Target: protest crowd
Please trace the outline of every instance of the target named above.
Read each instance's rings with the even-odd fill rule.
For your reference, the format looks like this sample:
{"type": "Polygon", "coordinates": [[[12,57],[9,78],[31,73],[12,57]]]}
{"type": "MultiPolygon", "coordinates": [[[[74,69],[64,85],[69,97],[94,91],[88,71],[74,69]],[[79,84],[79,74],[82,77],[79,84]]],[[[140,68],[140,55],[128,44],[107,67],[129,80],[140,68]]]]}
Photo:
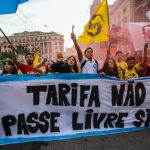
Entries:
{"type": "Polygon", "coordinates": [[[78,73],[95,74],[99,74],[103,76],[115,77],[121,80],[126,80],[131,78],[146,77],[150,75],[150,66],[149,59],[147,53],[148,46],[147,42],[143,47],[144,51],[143,50],[143,55],[142,57],[142,53],[136,53],[136,51],[134,56],[125,56],[122,51],[116,51],[115,57],[111,57],[110,55],[110,51],[111,43],[107,51],[107,56],[102,68],[100,68],[101,64],[98,64],[98,60],[93,59],[93,50],[90,46],[84,50],[84,54],[83,54],[77,41],[76,37],[74,33],[71,33],[71,38],[75,46],[78,58],[74,56],[69,56],[65,61],[63,54],[60,52],[58,52],[56,57],[56,61],[52,60],[48,60],[44,57],[43,61],[38,64],[35,65],[34,62],[35,56],[31,53],[27,53],[25,56],[26,63],[19,62],[17,59],[17,55],[16,50],[13,46],[11,46],[12,52],[12,60],[7,59],[1,75],[25,74],[34,74],[38,75],[43,74],[66,73],[78,73]],[[41,68],[42,65],[42,70],[41,68]]]}
{"type": "MultiPolygon", "coordinates": [[[[12,57],[11,59],[6,59],[2,72],[0,76],[6,76],[11,75],[34,74],[36,79],[40,76],[48,74],[64,74],[69,73],[74,74],[97,74],[101,77],[105,77],[114,79],[120,81],[126,80],[131,81],[137,78],[150,77],[150,56],[148,55],[149,45],[149,40],[148,43],[145,39],[145,44],[143,45],[143,49],[139,52],[135,50],[133,54],[126,53],[116,48],[115,53],[112,57],[111,50],[111,44],[110,36],[114,35],[110,33],[109,22],[109,17],[108,13],[107,0],[103,0],[101,4],[97,9],[85,27],[85,30],[81,36],[77,38],[72,28],[71,38],[75,48],[77,56],[71,55],[68,54],[67,60],[64,55],[60,51],[56,53],[56,60],[50,60],[46,58],[42,58],[42,62],[35,63],[36,57],[32,52],[26,51],[24,62],[18,60],[18,51],[9,40],[6,36],[0,28],[0,30],[4,35],[10,45],[12,57]],[[80,43],[89,44],[93,42],[107,42],[106,55],[104,60],[103,64],[100,64],[100,60],[94,59],[94,52],[99,50],[94,50],[91,46],[83,50],[80,47],[80,43]]],[[[136,106],[140,105],[145,102],[146,89],[142,83],[137,83],[137,87],[135,84],[135,91],[138,92],[133,92],[133,85],[129,85],[129,91],[127,88],[127,98],[125,99],[124,106],[127,106],[129,100],[134,100],[139,102],[136,106]],[[133,97],[135,93],[135,100],[133,97]]],[[[121,102],[121,95],[123,99],[125,88],[125,84],[119,88],[124,90],[117,91],[117,86],[113,85],[111,89],[112,91],[112,99],[114,98],[114,105],[111,107],[113,108],[115,104],[119,106],[123,105],[123,101],[121,102]],[[119,101],[119,105],[116,100],[118,97],[119,101]],[[123,93],[119,95],[118,93],[123,93]]],[[[40,92],[47,92],[47,87],[51,88],[51,86],[45,85],[41,85],[44,89],[35,91],[31,89],[33,87],[27,87],[27,93],[33,93],[33,99],[35,98],[38,102],[40,96],[39,95],[40,92]],[[38,96],[37,100],[35,96],[38,96]]],[[[73,96],[71,96],[73,100],[77,100],[77,95],[82,96],[83,92],[83,100],[87,98],[87,96],[82,89],[79,95],[77,92],[77,84],[71,84],[73,96]]],[[[92,103],[100,102],[94,97],[98,97],[99,93],[98,86],[93,85],[93,89],[91,88],[91,92],[95,91],[95,87],[97,88],[97,92],[91,95],[89,108],[92,103]]],[[[44,142],[39,140],[39,142],[32,142],[32,146],[30,150],[40,150],[41,145],[48,146],[48,142],[44,142]]],[[[90,122],[88,117],[93,113],[94,114],[93,110],[89,112],[87,110],[87,122],[90,122]]],[[[119,116],[115,115],[117,119],[120,117],[127,117],[128,113],[124,114],[123,113],[119,116]],[[125,115],[127,116],[120,116],[125,115]]],[[[50,89],[47,95],[47,101],[51,94],[55,95],[57,97],[56,93],[50,93],[50,89]]],[[[61,95],[60,89],[60,97],[65,95],[67,90],[61,95]]],[[[142,111],[141,109],[137,114],[137,117],[142,111]]],[[[90,89],[90,85],[89,87],[85,87],[87,92],[89,88],[90,89]]],[[[149,108],[145,112],[149,114],[149,108]]],[[[111,117],[107,119],[114,121],[111,117]]],[[[123,121],[120,118],[121,126],[123,121]]],[[[98,103],[97,107],[100,107],[100,103],[98,103]]],[[[72,102],[72,105],[75,106],[75,103],[72,102]]],[[[132,104],[128,106],[134,106],[134,103],[132,104]]],[[[18,79],[18,75],[14,77],[18,79]]],[[[73,116],[77,116],[76,112],[73,116]]],[[[103,116],[107,114],[102,113],[103,116]]],[[[40,127],[38,123],[37,128],[40,127]]],[[[86,79],[88,79],[88,75],[87,75],[86,79]]],[[[70,92],[70,86],[68,90],[70,92]]],[[[52,122],[56,122],[54,119],[52,122]]],[[[95,112],[95,117],[97,114],[95,112]]],[[[114,115],[112,112],[111,115],[114,115]]],[[[46,119],[48,119],[49,115],[46,119]]],[[[148,119],[150,118],[148,115],[148,119]]]]}

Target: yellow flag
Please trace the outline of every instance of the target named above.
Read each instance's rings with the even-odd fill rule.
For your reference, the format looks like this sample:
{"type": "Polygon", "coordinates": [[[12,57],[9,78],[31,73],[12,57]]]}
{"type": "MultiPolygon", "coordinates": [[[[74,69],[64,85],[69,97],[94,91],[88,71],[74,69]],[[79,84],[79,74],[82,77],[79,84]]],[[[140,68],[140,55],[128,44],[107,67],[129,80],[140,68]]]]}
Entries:
{"type": "Polygon", "coordinates": [[[108,33],[109,31],[109,20],[108,9],[107,0],[103,0],[101,4],[100,4],[91,18],[87,24],[85,25],[84,30],[84,31],[81,36],[78,37],[78,41],[84,44],[89,44],[93,42],[108,41],[109,41],[108,33]]]}
{"type": "Polygon", "coordinates": [[[39,63],[39,50],[37,50],[34,54],[35,59],[34,60],[34,66],[37,66],[39,63]]]}

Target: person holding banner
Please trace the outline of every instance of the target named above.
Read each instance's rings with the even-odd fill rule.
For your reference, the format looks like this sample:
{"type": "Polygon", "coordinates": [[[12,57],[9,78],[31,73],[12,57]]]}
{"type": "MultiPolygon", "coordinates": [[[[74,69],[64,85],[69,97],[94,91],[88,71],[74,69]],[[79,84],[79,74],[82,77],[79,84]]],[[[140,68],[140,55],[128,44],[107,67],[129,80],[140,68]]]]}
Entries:
{"type": "Polygon", "coordinates": [[[18,74],[17,69],[13,61],[9,60],[6,60],[4,68],[2,72],[2,75],[7,75],[18,74]]]}
{"type": "Polygon", "coordinates": [[[46,67],[45,74],[50,74],[54,73],[52,69],[51,65],[54,64],[54,61],[50,60],[49,62],[48,60],[48,63],[46,67]]]}
{"type": "Polygon", "coordinates": [[[75,56],[71,55],[73,56],[69,56],[67,60],[67,64],[69,65],[70,69],[70,73],[78,73],[79,71],[77,63],[75,56]]]}
{"type": "Polygon", "coordinates": [[[119,77],[120,79],[124,79],[124,72],[127,67],[127,63],[123,61],[123,55],[122,51],[117,51],[115,55],[115,58],[118,69],[119,77]]]}
{"type": "Polygon", "coordinates": [[[57,61],[52,64],[51,67],[53,72],[56,73],[70,73],[70,69],[68,65],[64,60],[63,54],[60,52],[58,52],[56,56],[57,57],[57,61]]]}
{"type": "Polygon", "coordinates": [[[16,55],[16,51],[14,47],[11,45],[12,52],[13,60],[18,68],[19,69],[20,69],[23,74],[38,74],[42,73],[40,69],[34,67],[33,64],[35,58],[33,54],[31,53],[27,53],[25,57],[25,59],[27,63],[27,64],[20,63],[17,59],[16,55]]]}
{"type": "Polygon", "coordinates": [[[93,49],[90,47],[86,48],[84,52],[85,56],[84,58],[83,55],[78,43],[76,37],[74,33],[72,31],[71,35],[71,39],[73,40],[78,56],[78,57],[80,64],[81,69],[81,73],[94,74],[98,74],[96,73],[100,72],[100,70],[97,60],[94,60],[93,57],[93,49]]]}
{"type": "Polygon", "coordinates": [[[109,46],[108,46],[106,59],[104,63],[103,67],[100,73],[102,73],[100,74],[105,76],[106,75],[107,76],[119,78],[118,68],[116,63],[115,59],[110,57],[110,50],[111,42],[109,42],[109,46]]]}
{"type": "Polygon", "coordinates": [[[139,76],[138,70],[135,65],[136,65],[136,61],[135,57],[131,56],[127,58],[127,68],[125,68],[124,75],[125,79],[136,78],[140,77],[139,76]]]}
{"type": "Polygon", "coordinates": [[[108,58],[108,60],[106,60],[102,69],[102,70],[101,74],[104,75],[108,76],[113,77],[119,78],[118,70],[115,60],[112,58],[108,58]]]}

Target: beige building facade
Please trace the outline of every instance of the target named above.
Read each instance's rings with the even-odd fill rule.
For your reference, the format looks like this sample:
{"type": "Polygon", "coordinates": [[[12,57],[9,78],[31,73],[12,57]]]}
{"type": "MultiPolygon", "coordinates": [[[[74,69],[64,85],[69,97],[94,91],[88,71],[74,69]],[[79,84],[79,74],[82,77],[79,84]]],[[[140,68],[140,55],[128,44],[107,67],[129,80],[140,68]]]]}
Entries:
{"type": "MultiPolygon", "coordinates": [[[[148,18],[146,17],[146,13],[149,9],[150,11],[150,0],[117,0],[110,8],[110,21],[111,27],[114,24],[123,28],[125,28],[127,29],[127,23],[136,22],[148,22],[148,18]]],[[[117,50],[120,50],[124,52],[125,53],[131,53],[135,50],[134,49],[132,42],[132,39],[131,41],[130,36],[127,32],[128,35],[126,36],[128,37],[126,41],[122,42],[121,40],[117,42],[117,47],[116,45],[117,50]]],[[[129,32],[127,30],[125,31],[129,32]]]]}
{"type": "Polygon", "coordinates": [[[150,0],[117,0],[110,8],[110,23],[112,24],[116,24],[122,26],[129,22],[147,22],[149,21],[147,17],[146,16],[146,11],[147,13],[150,9],[150,0]]]}
{"type": "Polygon", "coordinates": [[[110,18],[110,22],[111,24],[115,24],[120,26],[124,26],[127,22],[134,22],[134,14],[135,4],[135,0],[117,0],[110,8],[110,13],[109,11],[110,18]]]}
{"type": "MultiPolygon", "coordinates": [[[[30,52],[33,53],[38,49],[40,53],[40,58],[45,58],[55,60],[57,51],[58,52],[60,52],[64,53],[64,36],[59,34],[55,32],[38,32],[40,31],[32,32],[28,32],[26,31],[22,33],[16,33],[11,36],[8,36],[8,37],[11,42],[15,47],[20,44],[24,47],[30,52]]],[[[8,51],[6,52],[10,51],[9,44],[5,38],[4,37],[0,37],[0,50],[1,52],[8,51]]]]}
{"type": "Polygon", "coordinates": [[[146,15],[145,15],[147,11],[150,11],[150,0],[136,0],[135,7],[135,20],[133,21],[138,22],[146,22],[150,21],[150,19],[149,21],[146,15]]]}

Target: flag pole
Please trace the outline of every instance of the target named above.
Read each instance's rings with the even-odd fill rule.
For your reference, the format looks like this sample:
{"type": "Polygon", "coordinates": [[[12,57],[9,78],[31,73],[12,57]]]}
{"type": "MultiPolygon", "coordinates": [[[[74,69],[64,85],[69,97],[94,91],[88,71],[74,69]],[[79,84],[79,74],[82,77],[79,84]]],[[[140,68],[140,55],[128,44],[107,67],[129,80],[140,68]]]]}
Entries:
{"type": "MultiPolygon", "coordinates": [[[[109,39],[108,43],[107,52],[107,58],[110,58],[110,49],[111,45],[110,34],[108,34],[108,39],[109,39]]],[[[110,32],[110,28],[109,15],[108,2],[107,0],[106,1],[107,5],[108,19],[108,32],[110,32]]],[[[107,59],[106,58],[106,60],[107,60],[107,59]]]]}
{"type": "Polygon", "coordinates": [[[5,34],[1,28],[0,29],[0,30],[8,42],[11,46],[11,48],[15,49],[15,48],[9,39],[5,34]]]}

